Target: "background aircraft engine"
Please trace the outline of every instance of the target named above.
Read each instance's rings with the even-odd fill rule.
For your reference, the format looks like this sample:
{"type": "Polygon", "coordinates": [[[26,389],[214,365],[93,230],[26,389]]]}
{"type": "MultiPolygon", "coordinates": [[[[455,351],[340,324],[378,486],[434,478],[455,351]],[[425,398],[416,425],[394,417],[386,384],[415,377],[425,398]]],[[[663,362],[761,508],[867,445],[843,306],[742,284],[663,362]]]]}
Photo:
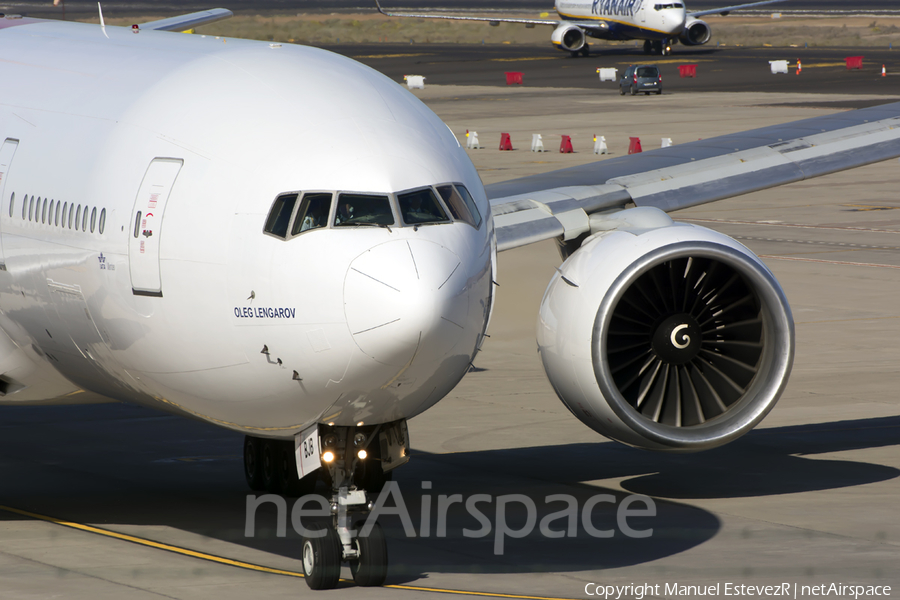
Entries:
{"type": "Polygon", "coordinates": [[[711,28],[705,21],[691,17],[687,17],[683,31],[679,36],[679,41],[684,45],[689,46],[706,44],[711,39],[711,28]]]}
{"type": "Polygon", "coordinates": [[[772,408],[785,387],[791,367],[794,348],[793,320],[784,292],[768,268],[745,247],[725,235],[700,227],[672,222],[660,211],[655,211],[671,224],[660,228],[605,231],[592,237],[564,263],[544,294],[538,324],[538,346],[547,375],[559,398],[580,420],[603,435],[627,444],[647,449],[686,452],[708,449],[732,441],[752,429],[772,408]]]}
{"type": "Polygon", "coordinates": [[[585,46],[585,34],[583,30],[576,26],[568,24],[560,24],[553,32],[551,38],[552,43],[567,51],[574,52],[580,51],[585,46]]]}

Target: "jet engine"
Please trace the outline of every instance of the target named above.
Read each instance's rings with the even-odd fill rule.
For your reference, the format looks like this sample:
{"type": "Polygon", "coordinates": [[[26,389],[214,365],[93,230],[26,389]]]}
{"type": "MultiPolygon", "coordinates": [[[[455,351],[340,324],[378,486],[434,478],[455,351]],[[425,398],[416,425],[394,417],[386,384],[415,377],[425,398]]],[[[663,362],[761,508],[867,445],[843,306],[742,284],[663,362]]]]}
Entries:
{"type": "Polygon", "coordinates": [[[679,36],[680,42],[684,45],[689,46],[706,44],[711,39],[711,28],[705,21],[688,16],[686,20],[683,31],[679,36]]]}
{"type": "Polygon", "coordinates": [[[572,52],[578,52],[584,47],[586,38],[583,30],[576,26],[569,24],[560,24],[553,32],[551,36],[552,43],[560,49],[572,52]]]}
{"type": "Polygon", "coordinates": [[[733,441],[757,425],[774,405],[787,384],[794,352],[793,320],[784,292],[768,268],[747,248],[727,236],[699,226],[675,222],[654,207],[624,210],[602,223],[592,216],[592,236],[564,262],[545,292],[539,315],[537,341],[545,371],[560,400],[584,423],[605,436],[638,448],[682,452],[708,449],[733,441]]]}

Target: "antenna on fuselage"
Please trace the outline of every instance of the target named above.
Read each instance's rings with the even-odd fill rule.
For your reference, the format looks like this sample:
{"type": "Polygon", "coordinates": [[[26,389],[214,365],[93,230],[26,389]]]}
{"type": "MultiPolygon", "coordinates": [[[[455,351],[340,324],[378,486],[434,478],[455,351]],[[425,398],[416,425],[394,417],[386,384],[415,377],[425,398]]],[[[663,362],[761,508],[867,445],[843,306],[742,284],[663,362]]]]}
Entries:
{"type": "Polygon", "coordinates": [[[107,38],[108,40],[108,35],[105,30],[105,24],[102,12],[102,8],[100,4],[100,2],[98,2],[98,8],[101,28],[103,32],[103,33],[107,38]]]}
{"type": "Polygon", "coordinates": [[[53,6],[61,6],[62,8],[62,20],[66,21],[65,0],[53,0],[53,6]]]}

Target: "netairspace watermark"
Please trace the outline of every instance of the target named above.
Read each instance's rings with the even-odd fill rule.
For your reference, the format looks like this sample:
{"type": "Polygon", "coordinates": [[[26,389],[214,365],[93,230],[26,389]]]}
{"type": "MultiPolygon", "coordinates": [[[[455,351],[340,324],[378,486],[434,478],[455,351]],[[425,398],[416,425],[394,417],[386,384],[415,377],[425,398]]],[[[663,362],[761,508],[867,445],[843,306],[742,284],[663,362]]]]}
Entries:
{"type": "Polygon", "coordinates": [[[859,584],[825,583],[814,585],[801,585],[796,583],[783,583],[776,585],[752,585],[729,582],[702,585],[684,585],[679,583],[608,585],[593,583],[586,584],[584,590],[585,596],[607,600],[617,600],[625,598],[639,600],[660,596],[667,598],[675,596],[697,597],[706,596],[721,598],[732,597],[768,597],[777,596],[796,599],[822,597],[849,598],[890,597],[892,586],[859,584]]]}
{"type": "MultiPolygon", "coordinates": [[[[619,502],[613,494],[598,494],[588,497],[580,506],[577,498],[567,494],[546,495],[540,508],[535,500],[525,494],[509,494],[494,496],[487,494],[473,494],[465,497],[461,494],[439,495],[424,493],[419,497],[420,517],[417,530],[397,482],[388,481],[358,534],[366,537],[378,519],[384,516],[398,516],[407,538],[446,538],[448,534],[448,513],[453,505],[460,505],[479,526],[475,529],[461,528],[462,537],[477,539],[493,536],[493,551],[495,555],[503,555],[507,538],[518,539],[531,535],[537,529],[543,537],[553,539],[578,537],[579,523],[582,531],[595,538],[612,538],[618,534],[630,538],[647,538],[652,536],[653,530],[644,519],[657,516],[656,506],[652,498],[634,494],[626,496],[619,502]],[[594,511],[615,507],[616,528],[600,528],[595,524],[594,511]],[[524,522],[520,516],[524,511],[524,522]]],[[[295,532],[304,537],[324,536],[325,531],[307,529],[303,519],[328,517],[332,514],[328,501],[323,496],[309,495],[298,499],[290,510],[290,521],[295,532]]],[[[279,495],[267,494],[260,496],[250,495],[246,497],[245,537],[254,537],[256,532],[256,511],[264,504],[270,503],[276,506],[276,537],[286,537],[288,514],[287,501],[279,495]]],[[[346,506],[338,505],[338,517],[346,516],[346,506]]],[[[422,483],[422,490],[431,490],[431,482],[422,483]]]]}

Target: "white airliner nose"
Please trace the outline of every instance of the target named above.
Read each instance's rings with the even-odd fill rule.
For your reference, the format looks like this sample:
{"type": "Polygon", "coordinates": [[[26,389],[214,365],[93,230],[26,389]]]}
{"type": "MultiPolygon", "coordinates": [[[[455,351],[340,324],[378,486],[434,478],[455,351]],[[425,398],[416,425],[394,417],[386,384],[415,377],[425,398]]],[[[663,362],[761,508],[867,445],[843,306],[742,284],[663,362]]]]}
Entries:
{"type": "Polygon", "coordinates": [[[439,360],[451,352],[462,336],[468,315],[468,295],[466,270],[457,254],[438,243],[417,239],[386,242],[374,247],[354,259],[347,272],[344,284],[345,313],[350,331],[359,348],[366,354],[382,364],[401,367],[414,362],[439,360]]]}

